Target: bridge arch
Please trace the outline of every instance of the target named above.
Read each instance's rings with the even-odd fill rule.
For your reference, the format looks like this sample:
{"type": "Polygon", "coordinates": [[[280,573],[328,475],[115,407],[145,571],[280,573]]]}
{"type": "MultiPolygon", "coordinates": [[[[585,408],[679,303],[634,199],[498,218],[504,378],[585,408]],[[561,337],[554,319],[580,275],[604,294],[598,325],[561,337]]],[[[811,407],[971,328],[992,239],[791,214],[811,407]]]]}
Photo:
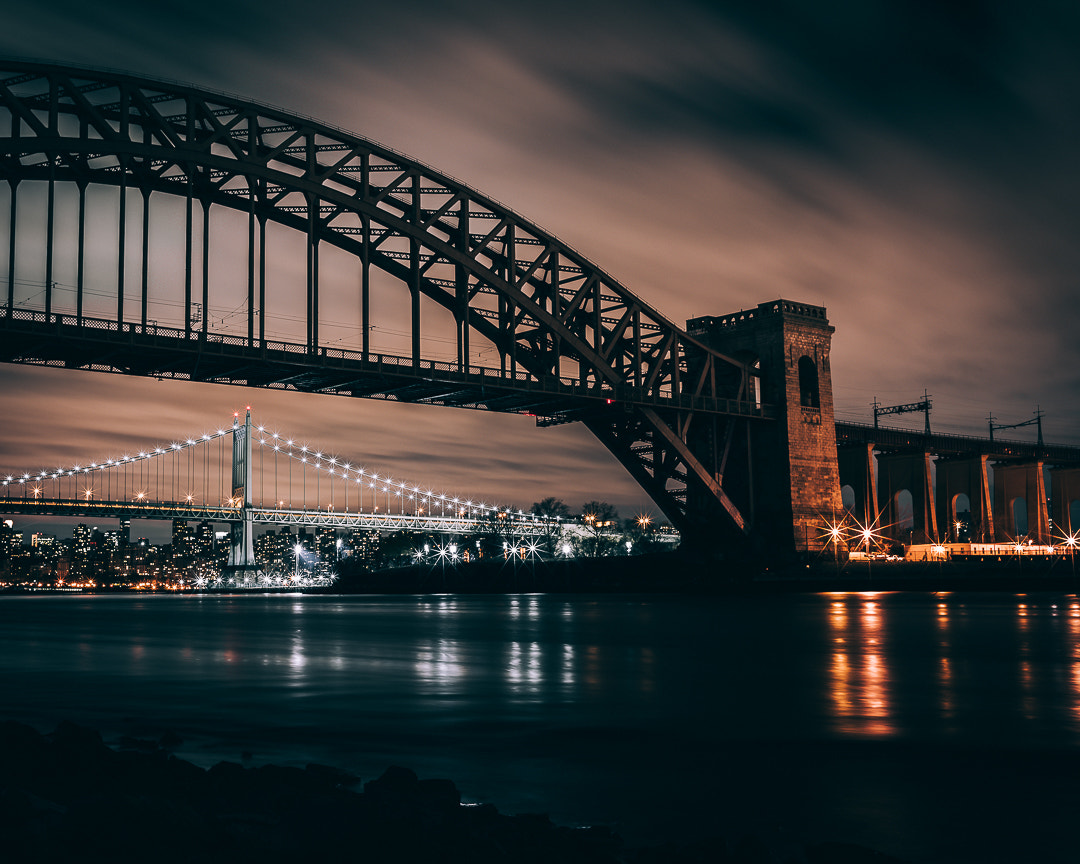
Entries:
{"type": "Polygon", "coordinates": [[[892,507],[894,530],[894,535],[898,537],[905,537],[908,531],[914,530],[915,526],[914,511],[914,496],[910,489],[904,488],[894,491],[892,498],[892,507]]]}
{"type": "Polygon", "coordinates": [[[733,500],[720,480],[736,428],[769,413],[751,394],[756,371],[694,339],[559,239],[482,193],[390,148],[315,120],[213,91],[121,73],[27,62],[0,63],[0,155],[0,177],[8,182],[10,214],[4,360],[98,369],[534,414],[542,424],[581,420],[609,448],[681,531],[708,535],[719,520],[738,537],[752,524],[751,500],[733,500]],[[163,193],[183,200],[185,267],[182,327],[157,328],[148,312],[149,199],[163,193]],[[213,206],[240,213],[247,222],[246,332],[215,333],[207,313],[216,290],[208,271],[213,206]],[[266,242],[270,225],[281,225],[303,238],[305,337],[299,344],[273,343],[266,338],[266,242]],[[85,315],[83,269],[88,188],[115,187],[119,212],[115,314],[105,321],[85,315]],[[359,263],[360,343],[349,350],[326,344],[320,262],[330,248],[342,250],[359,263]],[[47,186],[44,291],[35,309],[15,304],[19,190],[23,182],[47,186]],[[376,355],[368,338],[376,314],[370,308],[373,269],[392,276],[409,306],[409,350],[402,356],[376,355]],[[57,190],[64,184],[75,187],[78,211],[78,270],[75,310],[59,310],[53,300],[57,190]],[[423,353],[423,305],[439,306],[453,322],[454,362],[435,362],[423,353]],[[142,254],[125,248],[129,191],[142,195],[142,254]],[[716,425],[705,449],[687,436],[694,416],[716,425]],[[490,370],[474,362],[477,341],[496,351],[499,367],[490,370]],[[698,489],[714,506],[689,511],[688,489],[698,489]],[[133,285],[141,291],[135,316],[129,314],[126,294],[133,285]]]}
{"type": "MultiPolygon", "coordinates": [[[[949,499],[948,520],[945,533],[951,536],[954,541],[959,542],[962,528],[960,513],[967,513],[970,521],[971,515],[971,500],[968,494],[964,492],[955,494],[949,499]]],[[[974,526],[969,523],[966,529],[970,532],[974,526]]]]}
{"type": "Polygon", "coordinates": [[[848,483],[841,486],[841,497],[843,509],[846,513],[855,513],[857,505],[857,494],[852,484],[848,483]]]}

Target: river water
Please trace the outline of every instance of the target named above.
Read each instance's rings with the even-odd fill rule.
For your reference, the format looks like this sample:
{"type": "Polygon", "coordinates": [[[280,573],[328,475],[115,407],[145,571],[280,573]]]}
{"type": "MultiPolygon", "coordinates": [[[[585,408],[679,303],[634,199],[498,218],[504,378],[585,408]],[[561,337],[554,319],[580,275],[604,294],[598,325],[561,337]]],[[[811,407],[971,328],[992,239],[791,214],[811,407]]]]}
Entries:
{"type": "Polygon", "coordinates": [[[862,593],[700,598],[661,596],[12,596],[0,597],[0,716],[49,730],[62,718],[90,725],[114,741],[121,735],[156,737],[169,728],[185,738],[179,754],[205,766],[220,760],[333,764],[370,779],[391,763],[455,781],[468,801],[491,801],[504,812],[547,812],[558,824],[609,824],[632,844],[752,832],[778,850],[827,839],[860,843],[915,862],[1080,861],[1072,824],[1080,806],[1080,603],[1073,595],[862,593]]]}

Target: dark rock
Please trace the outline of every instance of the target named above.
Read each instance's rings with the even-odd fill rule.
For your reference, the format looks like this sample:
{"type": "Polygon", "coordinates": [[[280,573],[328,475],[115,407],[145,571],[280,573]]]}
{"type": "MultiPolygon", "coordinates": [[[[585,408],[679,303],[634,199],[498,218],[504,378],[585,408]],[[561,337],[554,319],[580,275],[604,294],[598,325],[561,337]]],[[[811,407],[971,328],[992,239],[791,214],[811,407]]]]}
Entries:
{"type": "Polygon", "coordinates": [[[810,846],[805,849],[805,856],[808,864],[903,864],[902,859],[855,844],[831,841],[827,841],[810,846]]]}
{"type": "Polygon", "coordinates": [[[148,739],[141,739],[126,735],[120,737],[117,743],[120,748],[124,750],[132,750],[140,752],[148,753],[156,751],[159,747],[159,742],[148,739]]]}
{"type": "Polygon", "coordinates": [[[733,864],[775,864],[775,858],[762,840],[754,835],[746,835],[739,839],[731,851],[730,860],[733,864]]]}
{"type": "Polygon", "coordinates": [[[417,775],[410,769],[397,766],[389,766],[380,777],[364,784],[364,790],[365,794],[376,796],[412,796],[415,792],[418,781],[417,775]]]}
{"type": "Polygon", "coordinates": [[[320,778],[327,783],[345,789],[350,789],[354,787],[360,782],[360,778],[350,772],[338,768],[317,763],[308,763],[305,767],[305,771],[320,778]]]}
{"type": "Polygon", "coordinates": [[[95,730],[72,723],[68,721],[62,721],[49,737],[58,750],[69,758],[82,762],[93,763],[100,762],[106,759],[112,752],[104,743],[100,734],[95,730]]]}
{"type": "Polygon", "coordinates": [[[629,864],[728,864],[733,861],[726,842],[719,837],[687,844],[670,843],[633,850],[625,857],[629,864]]]}
{"type": "Polygon", "coordinates": [[[166,730],[161,736],[158,742],[159,746],[164,749],[173,749],[179,746],[183,743],[184,739],[172,730],[166,730]]]}
{"type": "Polygon", "coordinates": [[[416,784],[416,799],[421,806],[444,812],[456,812],[460,806],[461,800],[460,792],[452,781],[447,779],[423,779],[416,784]]]}
{"type": "Polygon", "coordinates": [[[479,804],[471,804],[465,805],[459,808],[459,813],[462,819],[471,824],[479,826],[488,826],[495,823],[500,817],[499,811],[495,805],[488,803],[483,803],[479,804]]]}
{"type": "MultiPolygon", "coordinates": [[[[393,862],[397,864],[751,864],[776,864],[765,845],[755,837],[745,838],[731,851],[721,839],[627,851],[610,828],[558,828],[546,814],[501,815],[492,804],[461,806],[459,792],[451,780],[420,779],[408,768],[393,766],[365,785],[362,794],[347,787],[359,782],[352,775],[326,766],[247,768],[234,762],[221,762],[206,771],[158,747],[111,751],[94,731],[66,722],[46,737],[19,723],[0,723],[0,861],[66,862],[243,864],[293,864],[300,860],[393,862]]],[[[805,864],[898,864],[897,859],[850,844],[823,843],[806,849],[805,864]]]]}

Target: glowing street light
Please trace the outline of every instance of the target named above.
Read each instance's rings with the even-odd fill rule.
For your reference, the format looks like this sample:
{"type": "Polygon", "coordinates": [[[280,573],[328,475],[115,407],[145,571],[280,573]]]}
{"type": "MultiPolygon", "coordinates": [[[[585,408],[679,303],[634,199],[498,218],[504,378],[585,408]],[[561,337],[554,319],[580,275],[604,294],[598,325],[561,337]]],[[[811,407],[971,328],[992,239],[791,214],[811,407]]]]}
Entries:
{"type": "Polygon", "coordinates": [[[869,552],[870,544],[874,537],[874,532],[872,528],[867,525],[860,530],[859,535],[865,547],[865,551],[869,552]]]}

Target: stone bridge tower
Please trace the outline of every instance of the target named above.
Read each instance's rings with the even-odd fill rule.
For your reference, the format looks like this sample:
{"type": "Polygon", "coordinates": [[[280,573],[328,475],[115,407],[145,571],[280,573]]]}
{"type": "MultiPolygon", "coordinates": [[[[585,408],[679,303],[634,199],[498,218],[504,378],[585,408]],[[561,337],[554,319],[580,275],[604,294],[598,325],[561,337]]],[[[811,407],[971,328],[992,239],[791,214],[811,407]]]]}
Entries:
{"type": "Polygon", "coordinates": [[[779,300],[733,315],[700,317],[687,322],[687,331],[716,350],[760,368],[760,380],[752,397],[776,410],[772,419],[753,424],[748,434],[749,463],[745,481],[751,514],[750,537],[755,550],[774,561],[791,560],[811,554],[831,551],[826,525],[839,522],[843,515],[839,478],[830,367],[831,337],[834,331],[823,307],[779,300]]]}

